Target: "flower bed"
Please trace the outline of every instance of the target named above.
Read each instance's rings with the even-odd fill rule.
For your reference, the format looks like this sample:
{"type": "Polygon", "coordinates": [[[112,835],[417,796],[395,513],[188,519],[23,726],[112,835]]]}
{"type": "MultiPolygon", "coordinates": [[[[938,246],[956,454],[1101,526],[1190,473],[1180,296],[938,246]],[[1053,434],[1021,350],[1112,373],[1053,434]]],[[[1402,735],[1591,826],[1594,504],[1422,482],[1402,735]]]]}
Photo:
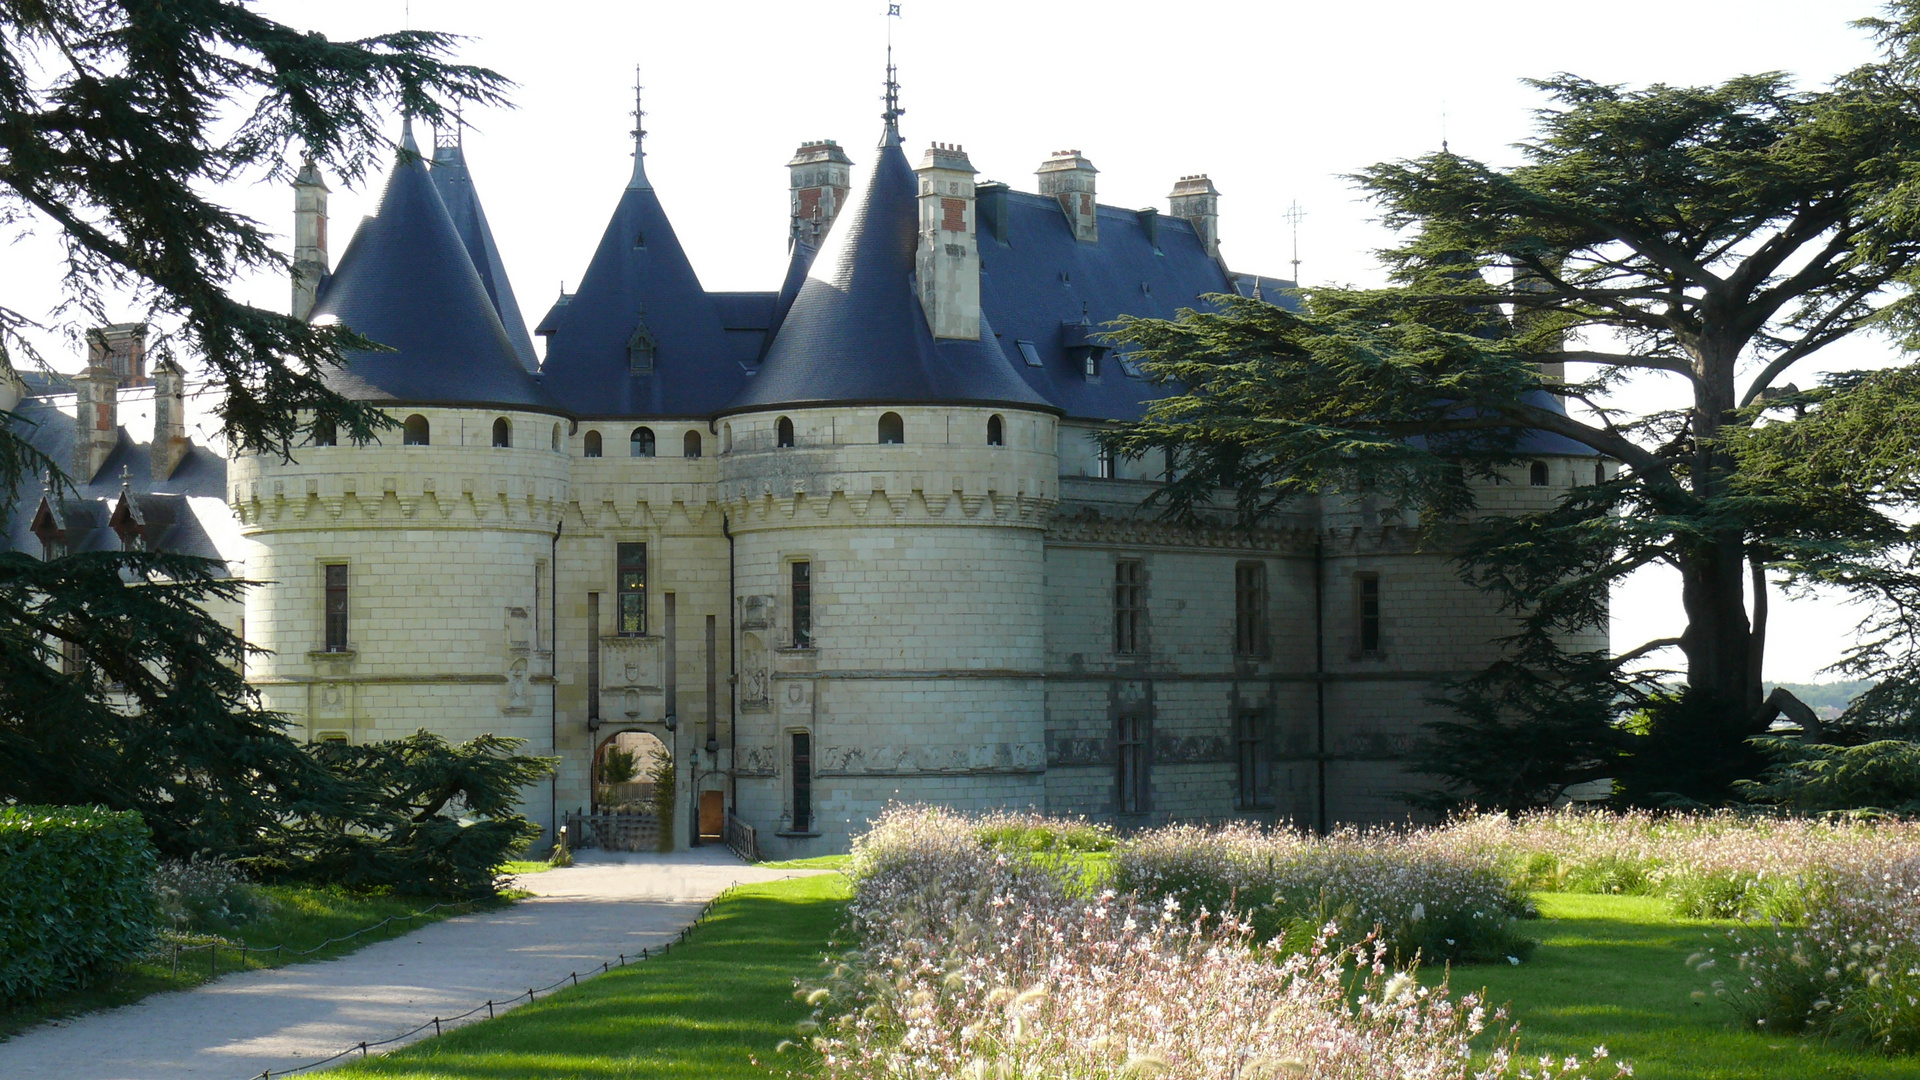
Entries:
{"type": "MultiPolygon", "coordinates": [[[[826,1077],[841,1080],[1026,1077],[1126,1078],[1349,1077],[1369,1080],[1548,1077],[1627,1072],[1606,1061],[1516,1061],[1512,1026],[1477,996],[1422,986],[1411,965],[1394,968],[1389,944],[1371,938],[1343,946],[1334,926],[1320,928],[1300,951],[1288,952],[1280,940],[1258,945],[1250,921],[1188,907],[1172,895],[1146,905],[1107,890],[1089,897],[1070,860],[993,848],[981,840],[978,822],[932,808],[897,808],[856,841],[849,872],[856,888],[850,918],[860,948],[839,958],[825,979],[798,992],[816,1010],[801,1032],[826,1077]]],[[[1156,833],[1152,852],[1171,853],[1184,841],[1203,845],[1202,863],[1220,857],[1201,831],[1156,833]]],[[[1229,836],[1244,854],[1251,834],[1229,836]]]]}

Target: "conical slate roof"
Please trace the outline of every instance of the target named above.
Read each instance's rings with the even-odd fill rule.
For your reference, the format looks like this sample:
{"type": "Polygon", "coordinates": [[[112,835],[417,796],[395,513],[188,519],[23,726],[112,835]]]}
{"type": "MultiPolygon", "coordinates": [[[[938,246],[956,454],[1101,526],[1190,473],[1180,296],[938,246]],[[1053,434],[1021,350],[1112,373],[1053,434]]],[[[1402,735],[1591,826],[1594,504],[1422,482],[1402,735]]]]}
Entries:
{"type": "Polygon", "coordinates": [[[468,169],[461,145],[457,142],[436,146],[429,175],[473,263],[485,290],[511,341],[522,366],[529,372],[539,371],[539,361],[468,169]]]}
{"type": "Polygon", "coordinates": [[[1002,405],[1057,410],[1023,380],[997,342],[983,311],[981,341],[933,339],[914,287],[917,240],[917,181],[901,147],[897,131],[890,122],[884,130],[872,175],[813,263],[761,366],[742,393],[725,408],[729,412],[814,403],[959,404],[1002,405]]]}
{"type": "Polygon", "coordinates": [[[349,353],[345,367],[329,372],[328,381],[340,394],[371,402],[551,408],[536,379],[523,366],[413,142],[409,130],[375,215],[361,222],[311,315],[311,322],[331,318],[393,351],[349,353]]]}
{"type": "Polygon", "coordinates": [[[537,327],[549,339],[543,373],[544,384],[557,401],[582,416],[710,416],[737,392],[745,375],[718,311],[702,286],[637,156],[636,167],[575,294],[563,295],[537,327]],[[652,346],[651,370],[632,362],[629,346],[642,326],[652,346]]]}

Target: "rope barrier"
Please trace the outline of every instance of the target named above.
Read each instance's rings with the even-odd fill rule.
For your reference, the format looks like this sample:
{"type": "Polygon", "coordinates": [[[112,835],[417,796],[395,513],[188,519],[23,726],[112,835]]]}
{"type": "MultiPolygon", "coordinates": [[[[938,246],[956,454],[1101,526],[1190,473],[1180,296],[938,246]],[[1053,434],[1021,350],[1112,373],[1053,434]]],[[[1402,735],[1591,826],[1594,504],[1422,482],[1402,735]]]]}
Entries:
{"type": "MultiPolygon", "coordinates": [[[[286,1077],[320,1068],[357,1052],[364,1058],[370,1049],[404,1041],[431,1027],[437,1037],[443,1030],[443,1024],[448,1026],[472,1016],[484,1009],[489,1019],[495,1018],[496,1000],[490,999],[484,1003],[457,1015],[448,1017],[437,1016],[407,1031],[383,1040],[362,1041],[326,1058],[279,1070],[268,1069],[246,1080],[272,1080],[276,1077],[286,1077]]],[[[576,987],[581,975],[575,970],[543,987],[527,989],[526,993],[498,1003],[502,1005],[518,1001],[522,995],[531,1003],[537,1000],[537,993],[552,991],[570,981],[576,987]]],[[[616,961],[603,961],[601,965],[603,973],[651,958],[651,947],[644,947],[641,955],[631,957],[621,952],[616,961]]],[[[698,912],[692,925],[697,926],[707,920],[714,905],[723,899],[739,885],[735,882],[704,904],[698,912]]],[[[659,946],[660,953],[665,956],[675,942],[670,941],[659,946]]],[[[680,942],[685,942],[690,927],[681,928],[679,935],[680,942]]],[[[589,967],[588,978],[593,977],[589,967]]]]}

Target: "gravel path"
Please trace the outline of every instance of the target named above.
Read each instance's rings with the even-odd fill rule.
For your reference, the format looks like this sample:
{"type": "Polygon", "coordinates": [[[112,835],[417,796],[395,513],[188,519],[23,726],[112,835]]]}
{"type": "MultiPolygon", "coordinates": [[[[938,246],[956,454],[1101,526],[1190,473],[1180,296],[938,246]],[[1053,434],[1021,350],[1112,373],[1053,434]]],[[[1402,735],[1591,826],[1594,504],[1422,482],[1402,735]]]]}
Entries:
{"type": "Polygon", "coordinates": [[[390,1038],[436,1016],[459,1014],[490,999],[501,1001],[564,977],[668,941],[695,917],[702,905],[731,884],[782,879],[821,871],[764,870],[747,866],[718,846],[668,855],[579,852],[577,866],[522,877],[517,885],[538,895],[502,910],[447,919],[334,960],[231,975],[193,990],[155,995],[133,1005],[45,1025],[0,1044],[0,1077],[16,1080],[242,1080],[323,1058],[360,1042],[390,1038]]]}

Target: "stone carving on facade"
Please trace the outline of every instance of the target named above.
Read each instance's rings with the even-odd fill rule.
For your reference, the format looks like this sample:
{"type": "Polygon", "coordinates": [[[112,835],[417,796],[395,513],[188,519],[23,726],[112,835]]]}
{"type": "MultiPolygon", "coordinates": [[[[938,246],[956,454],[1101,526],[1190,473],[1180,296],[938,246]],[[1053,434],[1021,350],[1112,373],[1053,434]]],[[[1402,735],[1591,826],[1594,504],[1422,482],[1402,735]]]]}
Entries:
{"type": "Polygon", "coordinates": [[[766,629],[772,626],[775,607],[775,600],[772,595],[747,595],[741,598],[742,611],[741,616],[741,625],[743,629],[766,629]]]}
{"type": "Polygon", "coordinates": [[[738,746],[734,774],[741,777],[772,777],[777,775],[779,756],[777,747],[769,745],[738,746]]]}
{"type": "Polygon", "coordinates": [[[516,659],[510,667],[507,675],[508,695],[508,702],[506,712],[525,712],[530,711],[528,699],[528,662],[524,659],[516,659]]]}
{"type": "Polygon", "coordinates": [[[768,707],[768,681],[767,654],[759,634],[743,633],[742,638],[742,667],[741,700],[742,707],[759,710],[768,707]]]}
{"type": "Polygon", "coordinates": [[[1229,753],[1225,736],[1162,736],[1155,739],[1153,745],[1153,759],[1156,764],[1195,764],[1228,762],[1234,760],[1229,753]]]}
{"type": "Polygon", "coordinates": [[[612,687],[632,686],[647,689],[657,689],[661,684],[661,638],[657,636],[603,636],[600,640],[602,655],[601,670],[607,674],[608,684],[612,687]]]}
{"type": "Polygon", "coordinates": [[[810,681],[802,680],[786,681],[778,696],[780,712],[784,714],[803,714],[810,713],[814,687],[810,681]]]}
{"type": "Polygon", "coordinates": [[[1044,772],[1046,755],[1040,743],[981,743],[977,744],[842,746],[823,747],[817,755],[815,773],[824,777],[994,774],[1044,772]]]}
{"type": "Polygon", "coordinates": [[[1057,737],[1049,735],[1047,747],[1047,764],[1052,767],[1096,766],[1113,764],[1113,759],[1108,740],[1102,737],[1057,737]]]}

